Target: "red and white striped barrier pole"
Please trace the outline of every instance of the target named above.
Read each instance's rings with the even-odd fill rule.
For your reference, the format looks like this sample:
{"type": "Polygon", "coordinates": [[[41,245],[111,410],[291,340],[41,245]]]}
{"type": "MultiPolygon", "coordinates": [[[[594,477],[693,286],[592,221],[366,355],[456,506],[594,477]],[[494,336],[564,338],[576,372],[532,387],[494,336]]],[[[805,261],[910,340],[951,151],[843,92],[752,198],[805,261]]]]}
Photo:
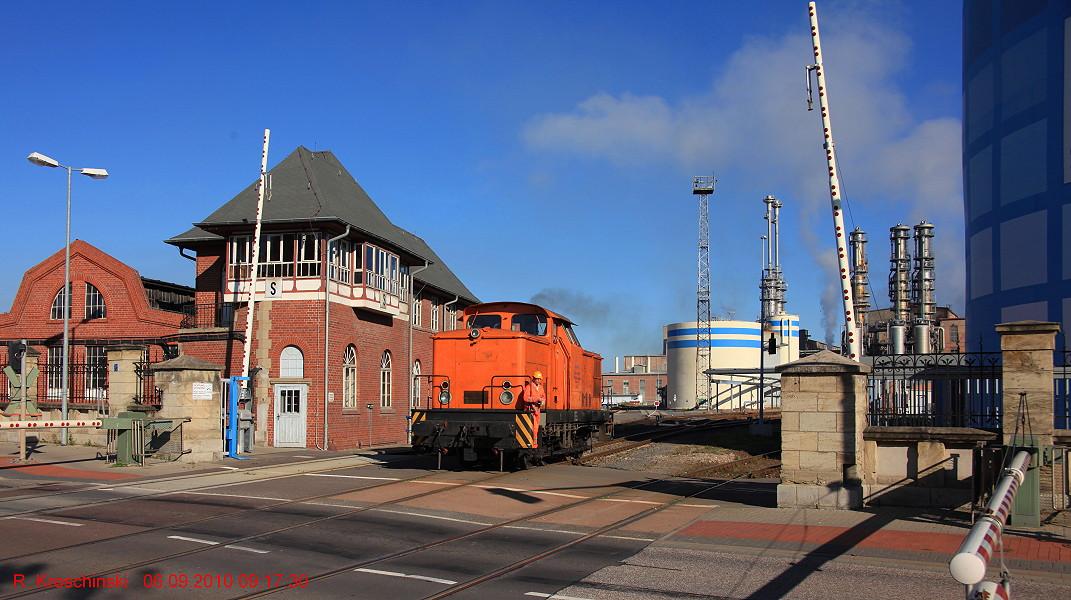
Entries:
{"type": "Polygon", "coordinates": [[[33,429],[56,428],[83,427],[102,427],[103,421],[99,419],[94,420],[34,420],[12,421],[0,421],[0,429],[33,429]]]}
{"type": "Polygon", "coordinates": [[[1013,458],[995,489],[986,508],[985,513],[970,531],[949,564],[949,570],[954,579],[963,584],[972,587],[967,597],[974,598],[974,593],[982,588],[979,584],[995,585],[1002,591],[995,597],[1008,598],[1005,586],[982,581],[986,574],[988,564],[996,549],[1019,487],[1023,481],[1031,460],[1029,451],[1020,451],[1013,458]]]}
{"type": "Polygon", "coordinates": [[[971,587],[968,593],[968,600],[1010,600],[1010,591],[1005,582],[997,583],[989,581],[983,581],[971,587]]]}

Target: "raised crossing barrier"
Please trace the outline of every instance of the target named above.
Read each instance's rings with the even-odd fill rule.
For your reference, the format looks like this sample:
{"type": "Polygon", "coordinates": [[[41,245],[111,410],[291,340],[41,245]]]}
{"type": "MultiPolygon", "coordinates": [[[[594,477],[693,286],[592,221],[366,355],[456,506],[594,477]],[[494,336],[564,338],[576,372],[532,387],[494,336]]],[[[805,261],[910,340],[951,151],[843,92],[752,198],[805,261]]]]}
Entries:
{"type": "Polygon", "coordinates": [[[95,420],[40,420],[0,421],[0,428],[5,429],[32,429],[55,428],[84,427],[93,427],[97,428],[102,427],[103,422],[100,418],[95,420]]]}
{"type": "Polygon", "coordinates": [[[1017,492],[1024,479],[1031,460],[1031,452],[1023,450],[1016,453],[1001,477],[980,520],[973,526],[949,564],[949,570],[954,579],[968,587],[967,598],[977,598],[995,597],[1002,598],[1010,598],[1005,583],[997,584],[984,581],[989,562],[994,555],[1001,541],[1002,530],[1010,513],[1017,492]]]}

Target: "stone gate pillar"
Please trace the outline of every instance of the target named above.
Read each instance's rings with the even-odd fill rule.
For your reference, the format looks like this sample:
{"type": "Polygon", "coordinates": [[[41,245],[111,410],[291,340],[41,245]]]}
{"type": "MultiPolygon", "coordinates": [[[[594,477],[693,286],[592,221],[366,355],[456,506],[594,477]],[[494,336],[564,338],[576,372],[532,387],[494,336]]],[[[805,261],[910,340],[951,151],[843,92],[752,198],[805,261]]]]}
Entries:
{"type": "Polygon", "coordinates": [[[1053,442],[1054,416],[1054,365],[1055,335],[1061,330],[1058,322],[1020,321],[996,325],[996,330],[1001,336],[1003,382],[1002,386],[1003,404],[1002,427],[1004,445],[1010,445],[1016,428],[1021,394],[1025,393],[1026,407],[1029,413],[1029,421],[1024,426],[1020,424],[1020,434],[1033,435],[1038,446],[1051,446],[1053,442]]]}
{"type": "Polygon", "coordinates": [[[781,482],[777,489],[778,507],[793,507],[849,509],[862,507],[863,433],[866,424],[867,376],[871,369],[868,365],[853,361],[829,351],[825,351],[776,368],[781,374],[782,402],[782,459],[781,482]]]}
{"type": "Polygon", "coordinates": [[[223,454],[223,433],[221,419],[221,391],[220,377],[224,367],[188,355],[184,355],[177,358],[152,365],[157,387],[162,390],[162,407],[157,416],[161,418],[177,418],[190,417],[191,421],[183,425],[183,447],[190,452],[181,458],[187,462],[218,460],[223,454]]]}
{"type": "Polygon", "coordinates": [[[113,416],[121,412],[130,410],[130,406],[135,404],[135,398],[139,393],[139,382],[135,370],[135,364],[143,359],[144,347],[131,345],[132,346],[113,346],[107,348],[108,382],[108,395],[109,415],[113,416]]]}

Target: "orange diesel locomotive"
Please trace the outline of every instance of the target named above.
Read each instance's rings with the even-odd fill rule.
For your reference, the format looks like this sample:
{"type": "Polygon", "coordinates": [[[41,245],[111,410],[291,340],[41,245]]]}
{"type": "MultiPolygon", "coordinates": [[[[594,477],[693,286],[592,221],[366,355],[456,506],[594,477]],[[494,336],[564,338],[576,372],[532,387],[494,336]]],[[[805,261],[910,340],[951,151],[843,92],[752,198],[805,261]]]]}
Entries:
{"type": "Polygon", "coordinates": [[[536,305],[517,302],[495,302],[470,306],[462,313],[466,329],[438,333],[432,338],[435,374],[419,376],[430,384],[427,406],[412,410],[413,446],[418,450],[457,454],[465,463],[489,459],[524,467],[552,456],[578,455],[591,447],[592,439],[600,439],[608,434],[610,415],[600,407],[601,356],[582,349],[568,319],[536,305]],[[546,400],[540,410],[524,397],[535,373],[542,373],[546,400]]]}

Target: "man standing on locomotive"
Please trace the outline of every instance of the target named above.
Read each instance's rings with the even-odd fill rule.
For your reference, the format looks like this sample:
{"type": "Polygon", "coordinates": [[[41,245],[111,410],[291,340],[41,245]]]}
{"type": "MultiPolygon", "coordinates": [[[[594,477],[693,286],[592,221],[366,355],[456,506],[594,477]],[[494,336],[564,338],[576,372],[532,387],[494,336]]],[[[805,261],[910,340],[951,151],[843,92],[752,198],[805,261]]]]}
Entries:
{"type": "Polygon", "coordinates": [[[535,442],[539,439],[538,434],[541,408],[544,406],[546,399],[545,391],[543,385],[543,376],[542,372],[537,370],[533,374],[531,379],[524,386],[520,406],[521,410],[527,411],[532,413],[534,417],[533,430],[533,436],[535,442]]]}

